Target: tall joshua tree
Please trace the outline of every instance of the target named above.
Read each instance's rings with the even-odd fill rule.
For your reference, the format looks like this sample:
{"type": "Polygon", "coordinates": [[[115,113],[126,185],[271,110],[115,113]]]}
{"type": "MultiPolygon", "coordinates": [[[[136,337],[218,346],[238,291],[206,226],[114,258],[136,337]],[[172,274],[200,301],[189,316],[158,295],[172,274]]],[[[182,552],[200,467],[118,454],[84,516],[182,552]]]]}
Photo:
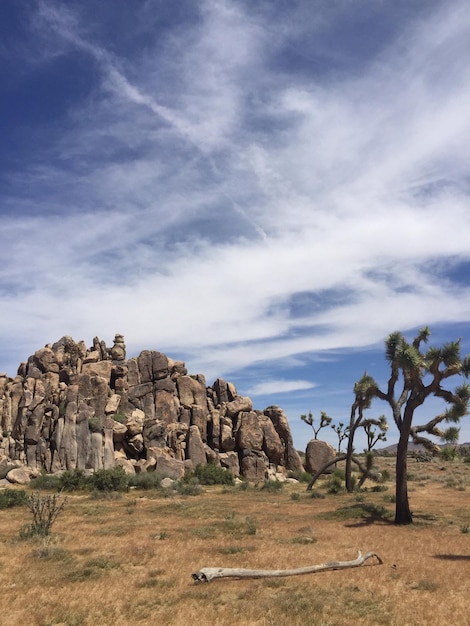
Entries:
{"type": "Polygon", "coordinates": [[[431,347],[424,352],[421,345],[427,343],[430,333],[430,329],[426,327],[420,330],[410,344],[400,332],[391,333],[385,343],[386,358],[390,365],[390,377],[385,391],[380,389],[372,378],[368,377],[366,388],[361,389],[363,398],[369,400],[375,397],[385,401],[390,405],[395,423],[399,432],[396,465],[396,503],[395,524],[409,524],[413,522],[409,504],[407,485],[407,461],[408,443],[410,439],[436,453],[439,449],[437,444],[422,434],[443,437],[443,432],[438,426],[443,422],[458,423],[461,417],[467,414],[470,397],[470,387],[465,382],[452,391],[442,387],[446,380],[455,375],[463,375],[466,379],[470,374],[470,355],[462,359],[460,353],[460,340],[445,344],[441,348],[431,347]],[[441,398],[448,406],[446,410],[424,424],[413,425],[414,412],[430,396],[441,398]]]}

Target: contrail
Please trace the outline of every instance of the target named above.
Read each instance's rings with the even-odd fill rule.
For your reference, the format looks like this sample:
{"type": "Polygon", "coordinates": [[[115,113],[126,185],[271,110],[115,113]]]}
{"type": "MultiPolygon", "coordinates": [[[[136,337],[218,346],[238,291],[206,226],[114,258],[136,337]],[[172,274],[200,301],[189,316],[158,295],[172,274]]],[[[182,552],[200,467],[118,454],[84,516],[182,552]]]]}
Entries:
{"type": "MultiPolygon", "coordinates": [[[[175,129],[182,137],[204,157],[209,164],[212,171],[219,179],[224,179],[210,155],[194,140],[191,125],[167,107],[160,105],[155,99],[144,93],[129,81],[123,73],[117,68],[112,56],[107,50],[84,39],[75,32],[71,13],[67,10],[41,1],[39,5],[39,13],[61,37],[90,54],[102,67],[116,93],[127,98],[131,102],[145,106],[175,129]]],[[[251,218],[243,208],[226,192],[222,190],[222,194],[231,202],[232,208],[235,212],[242,216],[245,221],[249,223],[264,241],[268,238],[267,234],[257,222],[251,218]]]]}

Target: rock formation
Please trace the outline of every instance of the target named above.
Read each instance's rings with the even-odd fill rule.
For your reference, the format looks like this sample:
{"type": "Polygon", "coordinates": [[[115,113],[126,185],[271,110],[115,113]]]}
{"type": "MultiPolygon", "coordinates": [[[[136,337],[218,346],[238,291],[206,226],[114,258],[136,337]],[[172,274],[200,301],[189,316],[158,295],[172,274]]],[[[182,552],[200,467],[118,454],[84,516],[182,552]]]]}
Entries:
{"type": "Polygon", "coordinates": [[[239,396],[234,385],[219,378],[209,387],[202,374],[188,375],[184,362],[172,360],[161,352],[145,350],[137,357],[127,359],[123,335],[117,334],[111,349],[96,336],[90,349],[67,336],[39,350],[20,366],[14,379],[0,373],[0,415],[2,430],[0,442],[0,466],[10,471],[22,465],[32,475],[40,469],[50,473],[62,470],[85,469],[95,470],[122,466],[127,473],[155,470],[175,478],[181,477],[186,469],[211,461],[253,481],[263,481],[268,472],[302,471],[302,463],[293,445],[287,418],[280,407],[272,406],[263,411],[253,410],[251,398],[239,396]]]}

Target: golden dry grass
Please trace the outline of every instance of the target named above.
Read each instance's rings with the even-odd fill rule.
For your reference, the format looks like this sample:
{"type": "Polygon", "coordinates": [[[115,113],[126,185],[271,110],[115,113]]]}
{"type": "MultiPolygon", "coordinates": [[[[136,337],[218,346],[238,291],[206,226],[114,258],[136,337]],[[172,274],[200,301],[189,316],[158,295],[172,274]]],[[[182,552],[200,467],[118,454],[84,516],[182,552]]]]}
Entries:
{"type": "MultiPolygon", "coordinates": [[[[388,482],[389,491],[313,498],[305,491],[305,485],[286,486],[278,493],[252,488],[245,491],[233,488],[211,487],[198,496],[169,498],[134,491],[114,500],[96,500],[87,495],[71,495],[47,542],[18,540],[19,527],[30,521],[26,507],[0,511],[0,569],[2,596],[0,619],[2,626],[25,624],[29,626],[122,626],[134,623],[178,626],[183,624],[284,626],[305,624],[343,626],[352,624],[416,626],[469,624],[470,594],[470,533],[464,532],[470,523],[470,464],[438,463],[411,465],[410,498],[416,521],[411,527],[396,527],[376,512],[383,506],[393,513],[393,482],[388,482]],[[191,573],[204,567],[216,566],[272,569],[301,567],[333,560],[355,559],[358,550],[376,551],[385,563],[377,566],[372,559],[359,568],[292,577],[257,580],[217,580],[205,585],[192,582],[191,573]],[[366,519],[345,516],[359,505],[372,511],[366,519]],[[342,517],[337,511],[345,507],[342,517]]],[[[391,467],[392,459],[381,462],[391,467]]]]}

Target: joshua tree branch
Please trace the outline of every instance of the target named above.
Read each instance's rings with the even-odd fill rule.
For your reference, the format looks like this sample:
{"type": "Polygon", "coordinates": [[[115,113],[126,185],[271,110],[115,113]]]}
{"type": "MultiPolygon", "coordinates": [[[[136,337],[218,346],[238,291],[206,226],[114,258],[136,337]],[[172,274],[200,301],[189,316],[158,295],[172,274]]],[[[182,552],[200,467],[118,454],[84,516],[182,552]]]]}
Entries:
{"type": "Polygon", "coordinates": [[[215,568],[204,568],[192,574],[193,580],[197,582],[207,582],[219,578],[253,578],[282,577],[313,573],[321,571],[333,570],[357,567],[362,565],[368,559],[373,557],[377,558],[379,564],[383,563],[382,559],[374,552],[369,552],[363,556],[359,550],[357,559],[350,561],[335,561],[301,568],[282,570],[262,570],[231,568],[225,568],[221,567],[215,568]]]}

